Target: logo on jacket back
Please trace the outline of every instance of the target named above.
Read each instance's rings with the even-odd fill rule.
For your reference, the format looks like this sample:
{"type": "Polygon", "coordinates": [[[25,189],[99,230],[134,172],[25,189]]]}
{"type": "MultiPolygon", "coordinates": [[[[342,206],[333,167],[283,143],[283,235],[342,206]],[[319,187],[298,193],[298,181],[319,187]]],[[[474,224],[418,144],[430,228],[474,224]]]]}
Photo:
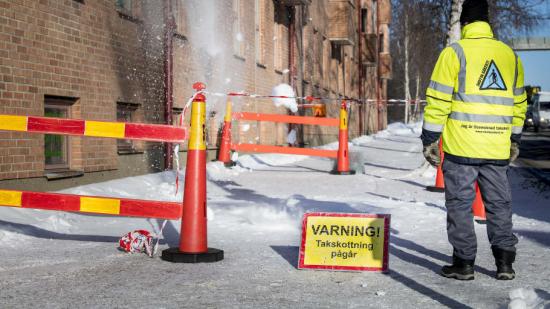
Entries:
{"type": "Polygon", "coordinates": [[[507,90],[506,85],[498,68],[493,60],[487,61],[486,62],[483,68],[481,75],[478,80],[477,85],[480,90],[507,90]]]}

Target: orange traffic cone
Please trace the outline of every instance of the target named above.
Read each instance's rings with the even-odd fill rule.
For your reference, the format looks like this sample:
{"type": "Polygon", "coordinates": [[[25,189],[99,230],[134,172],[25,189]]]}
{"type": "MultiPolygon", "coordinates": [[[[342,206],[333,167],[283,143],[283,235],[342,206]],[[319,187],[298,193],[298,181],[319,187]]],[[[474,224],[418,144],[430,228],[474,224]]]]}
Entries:
{"type": "Polygon", "coordinates": [[[348,125],[347,121],[348,116],[346,102],[342,101],[340,112],[339,138],[339,146],[337,156],[337,169],[331,172],[331,174],[342,175],[354,175],[355,171],[350,169],[349,155],[348,146],[348,125]]]}
{"type": "MultiPolygon", "coordinates": [[[[182,263],[216,262],[224,259],[224,255],[223,250],[207,247],[207,209],[206,186],[206,139],[204,131],[206,116],[206,97],[201,93],[197,93],[192,103],[190,133],[187,158],[183,207],[179,247],[174,247],[163,250],[161,258],[166,261],[182,263]]],[[[194,83],[193,88],[198,92],[205,90],[205,85],[201,83],[194,83]]]]}
{"type": "Polygon", "coordinates": [[[232,103],[229,99],[226,104],[226,112],[224,118],[224,123],[222,131],[222,136],[219,150],[218,161],[223,162],[226,167],[233,166],[235,165],[235,162],[232,162],[230,157],[231,151],[231,130],[232,122],[231,124],[232,118],[232,103]]]}
{"type": "Polygon", "coordinates": [[[427,190],[431,192],[445,192],[444,179],[442,168],[444,157],[444,153],[442,147],[442,139],[440,139],[439,146],[441,161],[437,169],[436,179],[435,184],[435,186],[429,186],[428,185],[427,190]]]}
{"type": "Polygon", "coordinates": [[[486,215],[484,205],[480,191],[479,186],[476,181],[475,188],[476,186],[476,196],[472,206],[472,208],[474,219],[477,223],[484,224],[486,223],[486,215]]]}

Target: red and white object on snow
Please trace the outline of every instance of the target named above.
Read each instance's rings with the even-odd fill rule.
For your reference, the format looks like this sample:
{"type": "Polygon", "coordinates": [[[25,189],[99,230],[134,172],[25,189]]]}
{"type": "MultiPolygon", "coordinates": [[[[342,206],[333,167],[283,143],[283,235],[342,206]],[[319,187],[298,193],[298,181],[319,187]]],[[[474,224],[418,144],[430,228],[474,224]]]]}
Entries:
{"type": "Polygon", "coordinates": [[[146,230],[137,230],[127,233],[126,235],[122,236],[119,242],[120,248],[126,252],[131,253],[145,253],[152,258],[153,254],[153,238],[150,232],[146,230]]]}

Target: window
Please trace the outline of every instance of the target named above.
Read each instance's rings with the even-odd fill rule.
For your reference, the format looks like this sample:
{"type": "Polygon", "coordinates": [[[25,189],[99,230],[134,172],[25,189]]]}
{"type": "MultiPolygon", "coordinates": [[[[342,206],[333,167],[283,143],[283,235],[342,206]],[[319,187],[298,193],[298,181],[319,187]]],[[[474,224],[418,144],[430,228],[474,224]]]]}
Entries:
{"type": "Polygon", "coordinates": [[[372,10],[371,8],[372,14],[372,22],[371,20],[372,25],[373,33],[377,33],[378,29],[377,20],[377,1],[372,1],[372,10]]]}
{"type": "MultiPolygon", "coordinates": [[[[61,170],[69,168],[69,137],[64,135],[44,134],[44,147],[45,169],[50,170],[61,170]]],[[[59,97],[55,96],[45,96],[44,103],[44,117],[68,118],[70,114],[70,106],[76,102],[76,99],[72,98],[59,97]]]]}
{"type": "Polygon", "coordinates": [[[284,50],[283,45],[284,44],[283,39],[283,25],[279,24],[275,23],[277,24],[274,24],[274,45],[273,43],[274,49],[274,69],[278,71],[283,71],[283,54],[284,50]]]}
{"type": "Polygon", "coordinates": [[[285,24],[288,24],[288,12],[286,7],[280,5],[276,5],[274,11],[274,36],[273,41],[274,70],[281,72],[284,70],[284,55],[286,39],[285,38],[285,24]]]}
{"type": "Polygon", "coordinates": [[[187,35],[186,22],[187,21],[186,14],[184,0],[173,0],[172,3],[172,9],[175,21],[176,27],[176,34],[183,36],[187,35]]]}
{"type": "Polygon", "coordinates": [[[265,29],[265,18],[264,14],[265,10],[265,5],[264,0],[255,0],[255,50],[256,56],[255,56],[257,64],[265,65],[265,55],[264,57],[265,51],[264,47],[265,29]]]}
{"type": "Polygon", "coordinates": [[[242,31],[242,6],[240,0],[233,0],[232,9],[233,7],[233,49],[234,55],[240,58],[244,59],[245,50],[244,39],[244,35],[242,31]]]}
{"type": "Polygon", "coordinates": [[[132,11],[132,0],[115,0],[115,4],[117,8],[118,9],[126,13],[131,13],[132,11]]]}
{"type": "Polygon", "coordinates": [[[138,16],[140,15],[140,8],[139,3],[138,1],[130,0],[115,0],[115,5],[120,17],[127,20],[134,22],[139,22],[138,16]]]}
{"type": "Polygon", "coordinates": [[[319,32],[315,31],[313,38],[314,39],[313,46],[313,58],[314,62],[313,69],[313,76],[314,82],[318,87],[322,82],[323,59],[324,48],[323,47],[323,37],[319,32]]]}
{"type": "Polygon", "coordinates": [[[331,57],[336,60],[341,61],[342,58],[340,45],[336,44],[333,41],[331,44],[331,57]]]}
{"type": "MultiPolygon", "coordinates": [[[[117,122],[133,122],[133,116],[139,105],[134,103],[129,103],[117,102],[117,122]]],[[[135,146],[132,140],[121,139],[117,139],[117,150],[119,154],[133,153],[136,152],[135,146]]]]}
{"type": "Polygon", "coordinates": [[[324,87],[328,89],[330,86],[330,66],[331,48],[331,44],[329,40],[327,39],[323,39],[323,68],[322,66],[323,83],[324,87]]]}
{"type": "Polygon", "coordinates": [[[312,77],[313,65],[313,30],[311,24],[308,24],[303,27],[302,41],[304,53],[303,62],[303,77],[306,82],[310,82],[312,77]]]}
{"type": "Polygon", "coordinates": [[[361,31],[362,33],[366,33],[368,28],[368,11],[366,8],[362,8],[361,11],[361,31]]]}

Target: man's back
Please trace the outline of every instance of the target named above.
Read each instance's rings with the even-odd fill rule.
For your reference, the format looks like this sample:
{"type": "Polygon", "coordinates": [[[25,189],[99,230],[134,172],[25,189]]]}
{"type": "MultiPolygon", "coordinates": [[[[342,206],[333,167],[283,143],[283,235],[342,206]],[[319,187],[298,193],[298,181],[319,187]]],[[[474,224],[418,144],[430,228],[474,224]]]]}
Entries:
{"type": "Polygon", "coordinates": [[[427,91],[428,105],[425,111],[425,128],[435,130],[440,129],[443,133],[443,148],[449,159],[464,163],[478,163],[486,161],[507,163],[510,153],[510,137],[512,133],[520,132],[523,125],[524,110],[523,71],[521,63],[511,48],[494,38],[489,24],[485,22],[474,22],[464,27],[462,35],[463,39],[443,50],[434,70],[430,87],[427,91]]]}

